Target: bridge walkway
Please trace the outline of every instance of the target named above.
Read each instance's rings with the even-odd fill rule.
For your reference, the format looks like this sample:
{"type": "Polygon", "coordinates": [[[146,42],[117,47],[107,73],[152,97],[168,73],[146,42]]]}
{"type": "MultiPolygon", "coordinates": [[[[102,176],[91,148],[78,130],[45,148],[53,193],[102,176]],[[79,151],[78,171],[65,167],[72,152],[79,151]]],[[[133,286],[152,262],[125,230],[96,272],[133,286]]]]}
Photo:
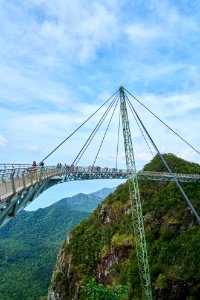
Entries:
{"type": "MultiPolygon", "coordinates": [[[[6,167],[0,169],[0,206],[4,203],[9,201],[16,195],[39,182],[42,182],[50,180],[55,180],[61,183],[62,182],[77,180],[98,179],[127,179],[127,170],[123,169],[107,168],[93,167],[95,168],[87,167],[82,167],[78,166],[74,167],[64,167],[58,168],[55,166],[39,167],[35,167],[29,166],[27,167],[21,166],[10,168],[4,168],[6,167]]],[[[139,179],[160,180],[169,181],[173,179],[169,173],[157,172],[139,171],[137,175],[139,179]]],[[[196,174],[174,174],[180,182],[200,182],[200,175],[196,174]]]]}

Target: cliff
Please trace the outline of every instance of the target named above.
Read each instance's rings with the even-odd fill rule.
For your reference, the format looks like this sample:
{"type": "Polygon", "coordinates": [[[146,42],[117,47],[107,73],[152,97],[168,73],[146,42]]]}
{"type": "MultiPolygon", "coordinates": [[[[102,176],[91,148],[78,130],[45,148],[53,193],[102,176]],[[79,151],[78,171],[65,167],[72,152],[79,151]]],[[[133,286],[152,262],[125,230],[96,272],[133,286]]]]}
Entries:
{"type": "MultiPolygon", "coordinates": [[[[131,204],[129,198],[128,183],[119,186],[114,193],[110,194],[96,210],[93,214],[73,229],[61,248],[53,275],[48,297],[49,300],[96,299],[142,299],[131,215],[131,204]]],[[[140,191],[143,210],[145,228],[154,299],[200,299],[200,259],[199,255],[200,243],[200,228],[174,182],[145,181],[140,181],[140,191]]],[[[187,162],[171,154],[164,155],[174,172],[191,173],[200,173],[200,165],[187,162]]],[[[196,209],[200,214],[200,185],[196,183],[183,183],[182,186],[196,209]]],[[[155,157],[144,169],[149,170],[163,171],[159,158],[155,157]]]]}

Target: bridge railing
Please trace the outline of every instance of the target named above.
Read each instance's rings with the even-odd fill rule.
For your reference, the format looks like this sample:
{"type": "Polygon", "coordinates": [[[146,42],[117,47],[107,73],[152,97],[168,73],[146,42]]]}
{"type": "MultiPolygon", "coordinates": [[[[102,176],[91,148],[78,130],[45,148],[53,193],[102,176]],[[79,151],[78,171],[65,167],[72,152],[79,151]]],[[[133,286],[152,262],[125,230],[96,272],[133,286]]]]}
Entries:
{"type": "Polygon", "coordinates": [[[99,173],[121,173],[125,174],[127,171],[124,169],[109,168],[107,167],[102,168],[98,167],[94,167],[88,166],[89,167],[75,166],[65,166],[61,168],[64,175],[64,173],[67,174],[68,172],[77,173],[99,173]]]}
{"type": "Polygon", "coordinates": [[[0,202],[1,204],[3,199],[13,195],[25,188],[30,186],[41,180],[51,178],[55,176],[61,176],[71,174],[89,174],[100,173],[104,174],[105,173],[112,174],[116,173],[121,174],[125,174],[126,170],[106,167],[104,168],[97,167],[69,166],[60,166],[62,167],[54,166],[37,166],[35,167],[31,165],[27,164],[0,164],[0,202]]]}
{"type": "Polygon", "coordinates": [[[47,167],[34,167],[30,165],[7,165],[0,169],[0,194],[1,200],[5,196],[7,196],[15,194],[20,190],[29,186],[32,185],[40,180],[51,177],[58,174],[58,171],[56,167],[49,166],[47,167]]]}
{"type": "MultiPolygon", "coordinates": [[[[138,176],[146,176],[144,177],[153,176],[162,178],[166,177],[171,178],[173,177],[168,173],[166,172],[162,172],[146,171],[139,171],[138,174],[138,176]]],[[[178,178],[189,178],[200,179],[200,174],[188,174],[174,173],[175,177],[178,178]]]]}
{"type": "MultiPolygon", "coordinates": [[[[0,204],[5,200],[16,194],[20,191],[42,180],[47,179],[54,177],[55,179],[64,177],[69,176],[69,179],[75,176],[77,178],[83,178],[83,174],[88,174],[90,178],[122,178],[126,179],[127,170],[125,169],[108,168],[108,167],[101,168],[98,166],[93,167],[89,166],[88,167],[80,166],[40,166],[34,167],[28,164],[0,164],[0,204]]],[[[165,172],[139,171],[138,174],[139,178],[155,180],[172,180],[172,177],[169,173],[165,172]]],[[[174,174],[178,180],[185,181],[196,181],[200,182],[200,174],[178,174],[174,174]]]]}
{"type": "Polygon", "coordinates": [[[1,164],[0,162],[0,170],[11,169],[15,169],[24,168],[31,167],[31,164],[11,164],[13,163],[1,164]]]}

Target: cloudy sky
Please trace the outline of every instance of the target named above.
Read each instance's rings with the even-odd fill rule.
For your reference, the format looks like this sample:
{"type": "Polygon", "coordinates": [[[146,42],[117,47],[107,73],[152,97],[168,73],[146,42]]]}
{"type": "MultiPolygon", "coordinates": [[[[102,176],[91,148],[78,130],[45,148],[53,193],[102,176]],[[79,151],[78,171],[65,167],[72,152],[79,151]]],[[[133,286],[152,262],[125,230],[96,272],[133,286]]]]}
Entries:
{"type": "MultiPolygon", "coordinates": [[[[158,115],[196,148],[200,149],[199,135],[200,125],[198,118],[200,111],[200,18],[200,1],[140,0],[101,0],[97,1],[37,0],[0,0],[0,7],[0,125],[0,163],[32,163],[33,159],[38,162],[42,159],[122,85],[158,115]]],[[[158,146],[161,152],[172,152],[188,160],[200,162],[199,156],[149,115],[135,101],[131,100],[158,146]]],[[[46,161],[46,164],[70,163],[99,119],[92,120],[65,145],[46,161]]],[[[118,116],[117,111],[97,163],[104,166],[115,166],[118,116]]],[[[137,165],[139,169],[151,159],[151,155],[136,125],[131,121],[133,141],[137,165]]],[[[91,145],[80,164],[91,164],[96,151],[91,145]]],[[[119,165],[123,167],[124,161],[123,146],[119,150],[119,165]]],[[[95,141],[94,146],[98,147],[100,138],[95,141]]]]}

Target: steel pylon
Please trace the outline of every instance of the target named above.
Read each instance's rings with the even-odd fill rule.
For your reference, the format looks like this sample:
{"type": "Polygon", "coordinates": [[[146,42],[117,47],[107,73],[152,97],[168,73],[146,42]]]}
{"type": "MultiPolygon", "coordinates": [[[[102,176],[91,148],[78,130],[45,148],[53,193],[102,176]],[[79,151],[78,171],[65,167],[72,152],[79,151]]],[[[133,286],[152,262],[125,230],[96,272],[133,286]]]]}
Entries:
{"type": "Polygon", "coordinates": [[[143,299],[148,300],[152,300],[152,295],[150,275],[149,268],[146,243],[144,227],[141,203],[137,176],[132,141],[130,128],[129,124],[128,115],[126,104],[126,98],[123,86],[119,87],[120,97],[120,108],[122,120],[124,143],[125,152],[126,160],[127,174],[129,186],[130,197],[132,205],[132,215],[136,246],[137,255],[140,277],[141,285],[142,289],[143,299]]]}

